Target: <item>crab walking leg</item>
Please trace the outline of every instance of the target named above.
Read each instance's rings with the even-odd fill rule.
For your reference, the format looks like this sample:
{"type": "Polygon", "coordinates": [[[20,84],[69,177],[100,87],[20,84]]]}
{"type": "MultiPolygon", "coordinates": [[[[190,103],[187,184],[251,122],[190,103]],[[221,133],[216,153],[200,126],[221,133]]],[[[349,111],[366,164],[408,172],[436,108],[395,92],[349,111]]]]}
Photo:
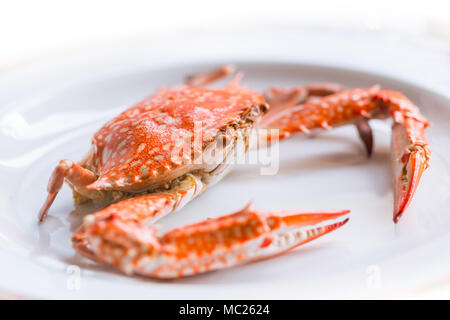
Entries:
{"type": "Polygon", "coordinates": [[[269,257],[276,255],[319,237],[340,227],[347,221],[348,210],[325,213],[283,212],[279,214],[264,214],[247,207],[238,212],[172,230],[158,237],[156,228],[150,223],[137,219],[130,219],[127,215],[135,216],[134,208],[149,208],[150,215],[156,217],[155,212],[166,209],[168,202],[166,197],[152,194],[147,197],[131,198],[126,207],[118,203],[104,209],[110,213],[100,211],[96,215],[104,216],[100,219],[93,217],[85,221],[82,233],[74,236],[74,245],[81,253],[90,258],[116,267],[129,274],[138,274],[159,278],[179,278],[269,257]],[[86,246],[78,246],[81,240],[90,247],[86,255],[86,246]],[[149,202],[155,203],[149,206],[149,202]]]}
{"type": "Polygon", "coordinates": [[[96,179],[95,174],[87,169],[84,168],[71,160],[61,160],[54,170],[50,177],[47,188],[48,195],[38,215],[39,217],[39,221],[42,222],[46,215],[49,208],[53,202],[62,186],[65,179],[69,180],[73,186],[85,186],[95,181],[96,179]]]}
{"type": "MultiPolygon", "coordinates": [[[[344,91],[316,100],[312,100],[301,105],[286,109],[271,117],[270,121],[264,123],[265,128],[280,128],[280,138],[287,138],[290,134],[300,132],[307,133],[311,130],[321,128],[328,129],[334,126],[349,124],[359,124],[358,130],[364,141],[365,131],[370,133],[370,129],[365,128],[369,119],[384,119],[392,116],[393,121],[392,142],[392,160],[394,180],[394,221],[398,222],[402,214],[411,201],[423,171],[429,166],[430,152],[425,134],[425,130],[429,123],[420,113],[417,107],[412,102],[399,92],[381,89],[377,86],[365,89],[356,89],[344,91]]],[[[371,135],[365,140],[366,146],[371,148],[372,139],[371,135]]]]}
{"type": "Polygon", "coordinates": [[[235,71],[235,67],[232,65],[224,65],[219,68],[204,72],[200,72],[189,76],[185,78],[185,84],[190,87],[202,87],[212,83],[225,77],[229,75],[235,71]]]}

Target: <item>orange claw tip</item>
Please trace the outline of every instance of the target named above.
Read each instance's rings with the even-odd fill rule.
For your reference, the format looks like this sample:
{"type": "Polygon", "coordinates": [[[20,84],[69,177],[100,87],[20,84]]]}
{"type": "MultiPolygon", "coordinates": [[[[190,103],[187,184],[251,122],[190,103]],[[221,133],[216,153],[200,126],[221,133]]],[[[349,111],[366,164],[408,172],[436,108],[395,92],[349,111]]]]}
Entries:
{"type": "MultiPolygon", "coordinates": [[[[287,245],[281,246],[270,256],[275,256],[318,238],[331,232],[341,227],[349,221],[348,214],[350,210],[341,210],[343,211],[315,213],[305,213],[291,214],[277,218],[282,220],[282,223],[277,227],[281,229],[281,237],[285,239],[287,234],[291,236],[286,238],[293,238],[298,239],[293,243],[288,243],[287,245]]],[[[264,240],[263,245],[269,247],[271,243],[267,240],[264,240]]],[[[274,240],[277,244],[280,241],[274,240]]]]}
{"type": "Polygon", "coordinates": [[[281,219],[286,226],[294,226],[299,227],[315,225],[321,223],[332,220],[339,220],[345,224],[350,218],[343,219],[345,220],[339,219],[349,214],[350,210],[340,210],[338,211],[316,212],[288,212],[284,215],[280,216],[281,219]]]}
{"type": "Polygon", "coordinates": [[[403,213],[409,205],[419,184],[422,174],[426,167],[426,160],[422,150],[416,150],[411,153],[404,167],[396,178],[395,188],[394,209],[393,220],[396,224],[400,219],[403,213]]]}

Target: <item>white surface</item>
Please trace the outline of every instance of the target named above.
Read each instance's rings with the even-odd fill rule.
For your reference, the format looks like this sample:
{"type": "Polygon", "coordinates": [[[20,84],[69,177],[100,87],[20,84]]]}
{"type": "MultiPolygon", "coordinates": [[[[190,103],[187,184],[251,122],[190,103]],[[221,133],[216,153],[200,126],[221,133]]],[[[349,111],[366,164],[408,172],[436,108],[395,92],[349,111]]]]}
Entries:
{"type": "Polygon", "coordinates": [[[0,158],[0,288],[23,296],[62,298],[278,298],[398,296],[447,276],[450,264],[448,225],[450,220],[447,209],[450,202],[449,145],[450,101],[443,96],[428,89],[448,95],[447,77],[443,66],[448,66],[448,57],[435,52],[430,58],[394,41],[377,55],[364,55],[380,48],[380,43],[366,34],[355,34],[350,38],[337,35],[266,33],[249,35],[227,35],[162,41],[149,45],[137,44],[62,57],[9,72],[0,77],[0,143],[2,147],[0,158]],[[69,189],[65,187],[51,209],[51,217],[40,229],[36,223],[36,215],[44,197],[48,175],[60,158],[79,159],[89,147],[91,135],[106,119],[149,94],[158,86],[179,83],[184,75],[205,67],[205,63],[216,63],[235,62],[246,72],[244,83],[259,90],[272,85],[294,85],[322,80],[337,81],[349,86],[367,86],[375,83],[401,90],[419,104],[423,113],[436,124],[427,131],[433,154],[433,165],[426,173],[412,205],[398,226],[392,223],[392,197],[389,158],[389,123],[374,122],[376,141],[375,153],[372,159],[367,159],[353,127],[340,128],[311,139],[295,138],[282,143],[279,175],[270,177],[258,175],[258,167],[238,168],[216,186],[195,200],[182,211],[164,219],[164,229],[230,212],[253,200],[256,208],[268,210],[291,209],[332,209],[347,208],[352,210],[350,222],[340,230],[275,259],[176,281],[164,282],[135,277],[131,278],[109,269],[94,264],[75,255],[69,244],[71,232],[77,227],[82,211],[74,210],[69,189]],[[80,290],[69,290],[67,268],[77,264],[82,270],[80,290]],[[405,61],[417,63],[418,59],[429,62],[426,69],[406,67],[405,61]],[[372,70],[387,77],[352,70],[372,70]],[[289,47],[296,41],[302,41],[303,47],[289,47]],[[417,86],[391,77],[413,80],[417,86]],[[325,66],[346,66],[344,70],[325,66]]]}
{"type": "Polygon", "coordinates": [[[438,35],[450,40],[450,22],[448,16],[450,5],[447,0],[377,0],[376,4],[371,0],[326,0],[304,1],[280,0],[275,2],[270,0],[230,0],[226,1],[194,0],[149,1],[145,0],[112,1],[108,0],[75,0],[71,1],[45,0],[37,1],[23,0],[3,0],[0,5],[0,38],[2,42],[0,53],[0,68],[6,64],[15,65],[40,57],[90,46],[107,45],[122,43],[130,38],[145,40],[177,35],[182,38],[193,32],[214,32],[222,30],[241,32],[248,29],[263,30],[271,30],[276,26],[287,26],[291,29],[298,28],[319,27],[323,30],[332,30],[351,27],[360,30],[374,30],[389,33],[393,31],[401,31],[418,35],[438,35]]]}

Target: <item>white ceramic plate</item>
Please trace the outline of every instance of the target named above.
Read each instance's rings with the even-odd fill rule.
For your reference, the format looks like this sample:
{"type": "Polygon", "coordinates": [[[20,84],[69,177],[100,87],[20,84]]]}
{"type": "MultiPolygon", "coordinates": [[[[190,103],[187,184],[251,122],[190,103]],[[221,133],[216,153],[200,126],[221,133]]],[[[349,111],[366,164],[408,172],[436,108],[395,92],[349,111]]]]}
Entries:
{"type": "Polygon", "coordinates": [[[151,299],[198,298],[304,298],[330,297],[406,296],[415,290],[446,277],[450,266],[449,252],[450,158],[450,101],[445,97],[416,85],[375,74],[322,65],[306,64],[293,58],[260,57],[254,60],[238,60],[233,55],[217,57],[205,65],[200,57],[190,58],[164,57],[164,44],[160,44],[155,53],[146,47],[147,56],[127,53],[122,49],[107,55],[102,51],[76,57],[65,57],[7,73],[0,80],[0,290],[26,297],[65,298],[147,298],[151,299]],[[91,135],[108,119],[153,92],[157,87],[179,83],[185,75],[224,62],[232,62],[245,72],[244,84],[260,90],[272,85],[297,85],[321,81],[335,81],[350,87],[363,87],[375,84],[402,91],[420,106],[422,113],[435,124],[427,131],[433,154],[432,167],[426,172],[412,204],[398,226],[392,223],[392,193],[389,157],[390,122],[374,121],[375,147],[373,158],[367,159],[354,127],[345,127],[322,133],[311,139],[296,137],[281,143],[280,170],[276,176],[261,176],[257,166],[238,167],[221,182],[193,201],[183,210],[164,219],[163,230],[234,211],[253,199],[253,206],[265,211],[285,209],[352,209],[350,222],[341,229],[277,258],[176,281],[157,281],[140,277],[130,277],[77,256],[70,246],[71,233],[79,224],[86,207],[75,210],[69,188],[65,186],[52,207],[47,221],[38,228],[36,214],[44,199],[48,176],[58,160],[63,158],[80,159],[89,147],[91,135]]]}

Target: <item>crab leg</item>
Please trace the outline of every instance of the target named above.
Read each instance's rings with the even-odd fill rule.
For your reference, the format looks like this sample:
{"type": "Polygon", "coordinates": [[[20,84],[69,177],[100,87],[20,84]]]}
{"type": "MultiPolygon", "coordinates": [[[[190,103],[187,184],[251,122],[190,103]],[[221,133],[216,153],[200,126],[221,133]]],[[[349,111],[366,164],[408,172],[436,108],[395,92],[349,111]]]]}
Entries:
{"type": "Polygon", "coordinates": [[[95,181],[96,178],[94,173],[89,170],[84,168],[71,160],[61,160],[54,170],[50,177],[47,188],[48,195],[44,204],[39,212],[39,221],[42,222],[46,216],[47,212],[57,195],[62,186],[65,179],[69,180],[73,186],[85,186],[95,181]]]}
{"type": "Polygon", "coordinates": [[[345,90],[345,87],[339,84],[335,83],[318,83],[294,88],[290,89],[275,87],[270,88],[265,95],[265,99],[270,105],[272,109],[278,109],[279,106],[288,105],[293,106],[301,104],[305,102],[311,98],[315,98],[327,96],[345,90]]]}
{"type": "Polygon", "coordinates": [[[262,127],[263,125],[271,121],[272,116],[276,115],[286,109],[302,104],[311,99],[315,99],[333,94],[344,90],[345,88],[339,84],[333,83],[318,83],[290,89],[275,87],[270,88],[265,95],[266,100],[270,106],[269,110],[263,118],[261,122],[262,127]]]}
{"type": "Polygon", "coordinates": [[[336,229],[348,221],[348,210],[321,213],[287,212],[264,214],[246,207],[238,212],[217,218],[209,219],[202,222],[174,229],[161,236],[157,236],[157,230],[152,223],[169,211],[173,211],[175,207],[172,196],[161,194],[151,194],[146,196],[134,198],[111,205],[93,215],[86,217],[83,225],[78,234],[73,237],[73,245],[81,254],[97,261],[115,266],[128,274],[139,274],[159,278],[177,278],[231,266],[276,255],[310,241],[336,229]]]}
{"type": "Polygon", "coordinates": [[[393,117],[392,146],[392,158],[394,181],[394,221],[397,222],[410,202],[417,187],[423,171],[429,166],[430,152],[425,135],[425,130],[429,123],[420,113],[417,107],[412,102],[399,92],[383,90],[376,86],[365,89],[356,89],[344,91],[316,100],[310,100],[301,105],[282,110],[263,124],[267,128],[279,128],[281,139],[291,134],[300,132],[307,133],[311,130],[321,128],[328,129],[333,126],[338,126],[348,124],[356,124],[370,154],[372,142],[371,131],[367,127],[367,120],[372,119],[384,119],[388,117],[393,117]]]}
{"type": "Polygon", "coordinates": [[[185,79],[185,84],[190,87],[203,87],[229,75],[234,72],[235,68],[233,65],[224,65],[219,68],[204,72],[200,72],[189,76],[185,79]]]}

